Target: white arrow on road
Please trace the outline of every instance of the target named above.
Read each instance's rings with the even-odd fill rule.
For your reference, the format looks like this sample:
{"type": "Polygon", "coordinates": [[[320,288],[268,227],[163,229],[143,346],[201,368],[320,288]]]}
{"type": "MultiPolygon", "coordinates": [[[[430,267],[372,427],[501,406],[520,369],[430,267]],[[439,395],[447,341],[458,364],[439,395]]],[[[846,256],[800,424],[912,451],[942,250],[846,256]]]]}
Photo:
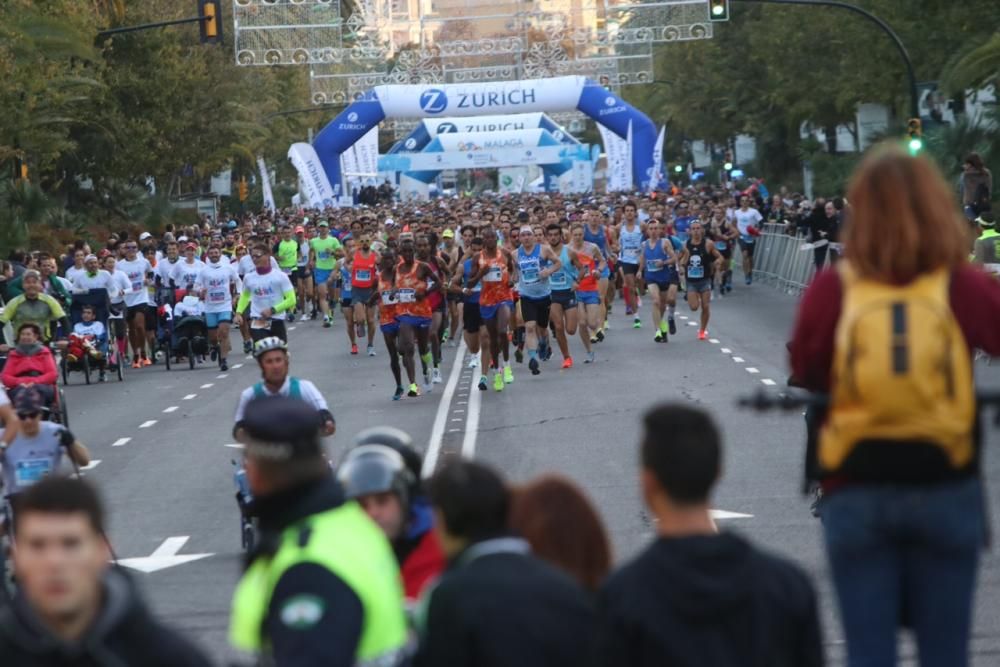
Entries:
{"type": "Polygon", "coordinates": [[[126,558],[119,560],[117,564],[147,573],[150,573],[215,555],[211,553],[184,555],[177,555],[190,538],[186,536],[168,537],[149,557],[126,558]]]}
{"type": "Polygon", "coordinates": [[[712,518],[717,520],[732,519],[753,518],[753,514],[749,514],[733,512],[722,510],[714,509],[709,511],[712,518]]]}

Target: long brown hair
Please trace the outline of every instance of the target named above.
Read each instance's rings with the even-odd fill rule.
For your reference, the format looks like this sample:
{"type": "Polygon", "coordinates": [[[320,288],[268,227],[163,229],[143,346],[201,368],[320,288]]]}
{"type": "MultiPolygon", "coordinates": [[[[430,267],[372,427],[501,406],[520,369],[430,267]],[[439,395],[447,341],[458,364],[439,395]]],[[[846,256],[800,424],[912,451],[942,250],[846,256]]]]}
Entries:
{"type": "Polygon", "coordinates": [[[573,482],[558,476],[543,476],[513,491],[509,527],[529,542],[535,555],[568,573],[588,591],[596,591],[610,570],[611,562],[611,551],[608,537],[599,515],[583,493],[573,482]]]}
{"type": "Polygon", "coordinates": [[[898,148],[888,146],[876,149],[864,160],[855,172],[850,185],[847,198],[851,206],[843,237],[846,258],[861,277],[889,283],[908,283],[920,275],[943,267],[952,268],[966,261],[969,242],[968,232],[961,218],[955,197],[935,165],[924,157],[911,157],[898,148]]]}

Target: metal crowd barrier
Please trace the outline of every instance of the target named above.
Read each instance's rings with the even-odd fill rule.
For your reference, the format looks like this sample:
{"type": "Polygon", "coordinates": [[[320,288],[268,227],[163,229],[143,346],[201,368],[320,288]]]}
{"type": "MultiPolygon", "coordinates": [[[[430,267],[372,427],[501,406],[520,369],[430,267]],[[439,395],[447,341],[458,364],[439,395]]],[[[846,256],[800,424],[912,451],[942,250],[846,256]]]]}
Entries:
{"type": "Polygon", "coordinates": [[[784,224],[765,224],[761,233],[756,242],[753,271],[755,282],[764,282],[790,295],[800,295],[810,282],[815,272],[814,265],[814,254],[804,237],[789,234],[784,224]]]}

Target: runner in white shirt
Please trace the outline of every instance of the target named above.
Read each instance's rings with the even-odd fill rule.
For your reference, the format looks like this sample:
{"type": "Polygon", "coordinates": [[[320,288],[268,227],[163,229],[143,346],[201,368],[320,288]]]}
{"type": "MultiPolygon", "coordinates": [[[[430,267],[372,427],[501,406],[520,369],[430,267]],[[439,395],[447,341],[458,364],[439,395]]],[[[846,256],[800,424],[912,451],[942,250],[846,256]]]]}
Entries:
{"type": "Polygon", "coordinates": [[[222,261],[222,252],[217,246],[208,249],[208,261],[194,284],[204,302],[206,321],[212,346],[211,351],[212,360],[218,358],[220,370],[228,371],[227,356],[230,350],[229,332],[233,309],[233,294],[239,294],[242,290],[242,283],[233,264],[222,261]]]}
{"type": "Polygon", "coordinates": [[[86,292],[92,289],[104,289],[108,291],[109,297],[115,288],[115,282],[111,274],[107,271],[101,269],[97,257],[93,255],[88,255],[85,260],[85,269],[81,272],[75,272],[72,281],[72,291],[77,292],[86,292]]]}
{"type": "Polygon", "coordinates": [[[173,271],[177,264],[180,260],[178,244],[172,241],[167,243],[167,254],[162,260],[158,261],[154,271],[159,285],[165,287],[169,287],[173,271]]]}
{"type": "Polygon", "coordinates": [[[136,369],[153,364],[147,355],[147,330],[155,332],[155,312],[150,302],[147,287],[153,284],[152,276],[153,269],[149,261],[137,255],[138,245],[133,241],[129,241],[125,246],[126,259],[117,262],[117,269],[126,274],[129,284],[129,290],[125,293],[124,298],[127,309],[128,333],[133,352],[133,362],[132,367],[136,369]]]}
{"type": "Polygon", "coordinates": [[[249,308],[251,335],[255,341],[267,336],[276,336],[287,342],[287,334],[285,324],[286,314],[294,309],[296,301],[294,289],[288,276],[278,269],[264,244],[254,246],[251,255],[257,269],[244,275],[243,287],[237,306],[237,324],[249,308]]]}
{"type": "Polygon", "coordinates": [[[184,249],[184,258],[174,265],[171,271],[171,277],[176,288],[187,290],[190,286],[194,285],[198,277],[205,266],[204,262],[196,258],[195,254],[197,250],[197,246],[193,243],[188,243],[184,249]]]}
{"type": "Polygon", "coordinates": [[[126,307],[124,299],[125,293],[131,288],[127,275],[116,268],[116,259],[109,253],[102,261],[104,267],[111,277],[111,287],[108,292],[111,304],[111,309],[109,313],[109,327],[115,334],[118,353],[118,359],[126,360],[128,340],[126,335],[125,316],[126,307]]]}
{"type": "MultiPolygon", "coordinates": [[[[256,270],[256,265],[254,260],[252,257],[252,252],[249,252],[240,258],[238,265],[238,272],[241,278],[256,270]]],[[[280,268],[277,262],[273,257],[269,255],[269,263],[272,269],[280,271],[280,268]]]]}
{"type": "Polygon", "coordinates": [[[745,284],[749,286],[752,282],[753,256],[755,244],[755,236],[751,234],[751,228],[759,232],[759,226],[763,219],[762,215],[754,208],[750,208],[750,197],[743,195],[740,200],[740,208],[735,211],[734,216],[740,237],[740,245],[742,253],[743,270],[745,275],[745,284]]]}

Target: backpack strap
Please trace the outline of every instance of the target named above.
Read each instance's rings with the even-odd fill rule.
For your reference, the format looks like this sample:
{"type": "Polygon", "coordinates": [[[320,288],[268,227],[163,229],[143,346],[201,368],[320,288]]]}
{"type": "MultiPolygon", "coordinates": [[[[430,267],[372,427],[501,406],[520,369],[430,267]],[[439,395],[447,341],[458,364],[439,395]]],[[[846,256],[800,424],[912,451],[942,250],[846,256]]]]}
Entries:
{"type": "Polygon", "coordinates": [[[253,385],[254,398],[259,399],[265,397],[265,394],[262,382],[259,382],[253,385]]]}
{"type": "Polygon", "coordinates": [[[301,399],[301,393],[300,382],[298,378],[293,377],[290,378],[289,397],[295,399],[301,399]]]}

